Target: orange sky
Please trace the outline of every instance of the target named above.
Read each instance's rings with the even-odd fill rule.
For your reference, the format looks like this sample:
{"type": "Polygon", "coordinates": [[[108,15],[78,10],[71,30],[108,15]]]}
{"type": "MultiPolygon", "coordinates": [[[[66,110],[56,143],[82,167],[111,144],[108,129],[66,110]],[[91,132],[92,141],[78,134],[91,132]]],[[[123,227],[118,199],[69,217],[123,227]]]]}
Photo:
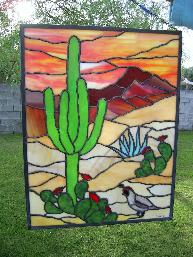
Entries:
{"type": "Polygon", "coordinates": [[[28,74],[26,77],[26,87],[32,90],[41,90],[49,86],[53,88],[55,93],[59,94],[62,89],[66,88],[65,81],[67,50],[67,43],[70,36],[74,35],[78,36],[81,42],[81,73],[94,73],[89,75],[83,75],[88,84],[88,88],[103,88],[113,83],[120,78],[129,66],[135,66],[155,74],[168,81],[175,86],[177,85],[178,53],[178,35],[125,32],[105,31],[83,30],[59,29],[37,29],[25,28],[25,35],[26,36],[25,43],[25,70],[29,73],[47,73],[45,74],[28,74]],[[48,74],[55,74],[53,75],[46,75],[48,74]]]}

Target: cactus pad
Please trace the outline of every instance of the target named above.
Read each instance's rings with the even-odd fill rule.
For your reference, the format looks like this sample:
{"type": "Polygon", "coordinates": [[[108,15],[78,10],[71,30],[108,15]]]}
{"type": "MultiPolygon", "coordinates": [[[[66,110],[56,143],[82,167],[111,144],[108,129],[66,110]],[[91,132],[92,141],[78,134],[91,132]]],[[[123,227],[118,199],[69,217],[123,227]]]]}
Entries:
{"type": "Polygon", "coordinates": [[[163,142],[158,145],[158,149],[160,153],[167,163],[168,160],[169,162],[170,157],[171,159],[172,153],[172,149],[170,145],[170,144],[163,142]]]}
{"type": "Polygon", "coordinates": [[[155,166],[154,173],[158,175],[166,168],[167,163],[163,157],[159,157],[157,158],[156,158],[155,162],[155,166]]]}
{"type": "Polygon", "coordinates": [[[144,154],[144,159],[148,161],[150,161],[150,162],[155,160],[155,156],[153,150],[151,150],[147,152],[144,154]]]}
{"type": "Polygon", "coordinates": [[[59,208],[55,206],[52,202],[46,202],[44,206],[45,212],[48,214],[60,214],[64,212],[59,208]]]}
{"type": "Polygon", "coordinates": [[[101,211],[105,211],[105,209],[108,204],[108,200],[106,199],[100,199],[99,203],[98,204],[99,207],[101,211]]]}
{"type": "Polygon", "coordinates": [[[115,222],[117,220],[118,216],[116,213],[112,212],[113,213],[110,213],[105,217],[104,222],[115,222]]]}
{"type": "Polygon", "coordinates": [[[88,182],[86,181],[80,181],[82,182],[78,182],[75,188],[75,190],[76,196],[80,199],[84,199],[85,195],[86,191],[87,193],[88,187],[88,182]]]}
{"type": "Polygon", "coordinates": [[[50,190],[45,190],[41,192],[40,195],[41,200],[45,202],[49,202],[56,203],[57,202],[57,198],[54,196],[52,191],[50,190]]]}
{"type": "Polygon", "coordinates": [[[75,212],[76,216],[80,217],[83,220],[85,220],[86,216],[88,212],[91,207],[91,204],[90,199],[86,199],[79,201],[75,206],[75,212]]]}
{"type": "Polygon", "coordinates": [[[70,196],[66,193],[63,193],[59,196],[58,201],[58,205],[63,212],[71,214],[74,214],[74,207],[73,202],[70,196]]]}
{"type": "Polygon", "coordinates": [[[95,212],[88,217],[87,220],[88,223],[97,224],[103,223],[102,222],[105,216],[105,214],[100,211],[97,211],[95,212]]]}

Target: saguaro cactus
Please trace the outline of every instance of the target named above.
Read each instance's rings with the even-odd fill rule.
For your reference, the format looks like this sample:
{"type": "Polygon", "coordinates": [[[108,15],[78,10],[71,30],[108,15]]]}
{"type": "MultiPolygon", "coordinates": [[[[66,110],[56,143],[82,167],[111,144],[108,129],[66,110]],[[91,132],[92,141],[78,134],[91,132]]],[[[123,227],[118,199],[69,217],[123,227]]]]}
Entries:
{"type": "Polygon", "coordinates": [[[101,99],[98,101],[97,114],[92,131],[89,136],[88,130],[89,124],[89,108],[87,86],[85,80],[80,77],[80,44],[79,40],[76,36],[72,36],[69,41],[68,48],[67,73],[67,90],[63,90],[60,97],[59,120],[59,124],[57,128],[55,117],[54,96],[52,88],[47,88],[44,92],[44,97],[46,117],[47,132],[49,137],[57,149],[65,154],[65,159],[66,181],[67,192],[71,197],[75,205],[76,202],[75,187],[78,181],[79,160],[81,155],[88,153],[97,143],[100,136],[105,117],[107,104],[105,99],[101,99]]]}

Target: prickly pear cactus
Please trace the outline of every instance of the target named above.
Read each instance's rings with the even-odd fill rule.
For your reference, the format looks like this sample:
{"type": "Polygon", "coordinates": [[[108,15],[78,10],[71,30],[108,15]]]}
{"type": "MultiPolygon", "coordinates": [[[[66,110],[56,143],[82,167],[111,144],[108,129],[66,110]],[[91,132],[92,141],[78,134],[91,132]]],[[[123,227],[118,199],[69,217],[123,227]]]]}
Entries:
{"type": "Polygon", "coordinates": [[[108,205],[108,200],[101,198],[95,193],[89,193],[89,197],[86,197],[86,194],[88,194],[88,181],[83,180],[78,182],[75,189],[77,200],[76,204],[73,203],[73,200],[69,194],[64,192],[60,188],[56,188],[53,192],[50,190],[45,190],[40,193],[40,197],[44,203],[44,209],[47,214],[58,214],[65,213],[77,216],[78,217],[87,223],[96,224],[107,223],[116,221],[118,216],[114,211],[113,213],[108,205]]]}
{"type": "Polygon", "coordinates": [[[155,175],[159,175],[163,172],[166,167],[168,162],[170,159],[172,155],[172,149],[171,145],[163,141],[168,137],[165,136],[161,136],[162,139],[158,145],[158,150],[161,156],[155,157],[153,150],[149,147],[146,147],[143,151],[144,158],[141,162],[140,164],[140,168],[136,169],[135,173],[136,177],[143,177],[155,174],[155,175]]]}

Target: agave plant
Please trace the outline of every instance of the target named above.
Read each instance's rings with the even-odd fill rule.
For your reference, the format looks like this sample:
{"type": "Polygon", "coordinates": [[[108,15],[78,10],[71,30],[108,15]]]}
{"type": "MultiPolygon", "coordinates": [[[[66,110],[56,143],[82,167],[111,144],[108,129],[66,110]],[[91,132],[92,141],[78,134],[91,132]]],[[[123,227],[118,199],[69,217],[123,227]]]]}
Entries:
{"type": "Polygon", "coordinates": [[[138,127],[136,134],[135,139],[130,131],[128,131],[128,139],[124,134],[120,136],[119,143],[119,149],[115,147],[111,146],[110,148],[116,152],[123,158],[133,157],[141,154],[145,147],[147,147],[148,139],[148,133],[145,135],[143,143],[140,142],[140,127],[138,127]]]}

